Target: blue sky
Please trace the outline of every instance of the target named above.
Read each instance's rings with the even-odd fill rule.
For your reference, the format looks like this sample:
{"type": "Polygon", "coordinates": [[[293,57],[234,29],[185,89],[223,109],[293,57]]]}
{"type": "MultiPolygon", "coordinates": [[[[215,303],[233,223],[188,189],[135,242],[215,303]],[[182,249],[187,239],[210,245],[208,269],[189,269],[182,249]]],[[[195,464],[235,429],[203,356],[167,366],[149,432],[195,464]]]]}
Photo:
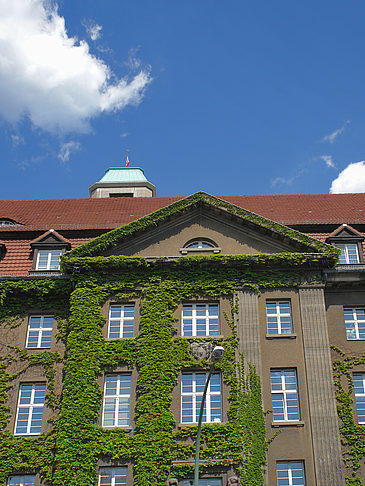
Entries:
{"type": "Polygon", "coordinates": [[[126,149],[130,149],[131,166],[142,166],[148,179],[157,186],[157,195],[188,195],[200,189],[213,194],[326,193],[331,192],[365,192],[365,119],[364,100],[365,2],[358,0],[347,2],[332,0],[297,2],[290,1],[200,0],[61,0],[52,3],[41,0],[0,0],[0,99],[1,199],[22,199],[88,197],[88,187],[101,178],[107,168],[125,165],[126,149]]]}

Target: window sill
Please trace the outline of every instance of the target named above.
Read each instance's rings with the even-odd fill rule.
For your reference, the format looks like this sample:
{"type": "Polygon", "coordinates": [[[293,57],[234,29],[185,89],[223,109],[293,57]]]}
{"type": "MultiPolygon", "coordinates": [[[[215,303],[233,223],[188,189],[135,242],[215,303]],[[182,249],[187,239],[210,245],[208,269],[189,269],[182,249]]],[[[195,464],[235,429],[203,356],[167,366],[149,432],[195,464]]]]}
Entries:
{"type": "Polygon", "coordinates": [[[57,275],[61,275],[62,272],[59,270],[29,270],[28,273],[28,275],[33,276],[31,275],[50,276],[57,275]]]}
{"type": "MultiPolygon", "coordinates": [[[[183,429],[189,427],[196,427],[198,426],[198,422],[193,422],[195,423],[178,423],[177,426],[178,429],[183,429]]],[[[225,423],[223,422],[204,422],[203,421],[202,426],[209,425],[222,425],[225,423]]]]}
{"type": "Polygon", "coordinates": [[[266,334],[266,339],[296,339],[297,335],[295,333],[292,333],[288,334],[266,334]]]}
{"type": "Polygon", "coordinates": [[[213,248],[193,248],[189,249],[185,248],[180,248],[179,251],[182,255],[195,254],[217,254],[221,253],[221,249],[220,247],[217,247],[213,248]]]}
{"type": "Polygon", "coordinates": [[[109,427],[105,426],[101,426],[102,429],[107,430],[114,430],[119,429],[123,430],[127,432],[131,432],[133,429],[133,427],[131,426],[111,426],[109,427]]]}
{"type": "Polygon", "coordinates": [[[304,427],[305,423],[304,421],[279,421],[275,422],[272,422],[271,426],[274,428],[283,427],[304,427]]]}
{"type": "Polygon", "coordinates": [[[363,341],[365,341],[365,338],[349,339],[347,338],[346,340],[350,342],[363,341]]]}
{"type": "Polygon", "coordinates": [[[216,339],[220,340],[224,339],[224,336],[220,334],[221,335],[214,335],[196,336],[189,336],[183,335],[180,337],[191,340],[196,339],[203,339],[201,340],[210,339],[216,339]]]}

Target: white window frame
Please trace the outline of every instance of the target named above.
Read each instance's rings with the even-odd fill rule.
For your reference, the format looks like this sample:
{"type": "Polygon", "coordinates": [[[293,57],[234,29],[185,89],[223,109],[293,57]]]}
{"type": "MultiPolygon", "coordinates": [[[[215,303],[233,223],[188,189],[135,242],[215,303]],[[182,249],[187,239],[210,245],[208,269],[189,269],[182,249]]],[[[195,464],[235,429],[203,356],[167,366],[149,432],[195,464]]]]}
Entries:
{"type": "Polygon", "coordinates": [[[364,319],[358,319],[356,312],[356,311],[360,309],[363,310],[365,309],[358,307],[344,307],[344,316],[346,335],[346,339],[350,341],[359,340],[364,340],[365,338],[365,337],[360,337],[359,328],[359,323],[364,323],[364,327],[365,325],[365,317],[364,315],[364,319]],[[346,319],[346,316],[345,311],[349,311],[350,309],[352,312],[352,319],[346,319]],[[355,338],[350,338],[352,329],[348,329],[348,325],[353,327],[355,331],[355,338]]]}
{"type": "Polygon", "coordinates": [[[132,373],[124,373],[122,374],[110,374],[105,376],[104,390],[103,403],[102,426],[106,428],[114,428],[116,427],[121,428],[126,427],[130,427],[131,402],[132,386],[132,373]],[[129,405],[128,416],[128,424],[118,425],[118,415],[119,409],[120,399],[127,399],[129,400],[128,405],[129,405]],[[106,403],[108,399],[114,399],[114,417],[113,424],[106,425],[105,421],[106,403]],[[117,378],[117,389],[115,395],[106,395],[107,387],[107,377],[113,377],[117,378]],[[130,379],[130,390],[129,394],[120,394],[121,383],[121,379],[122,375],[123,377],[128,376],[130,379]]]}
{"type": "Polygon", "coordinates": [[[128,467],[126,466],[120,466],[112,467],[106,466],[104,467],[100,467],[99,469],[98,482],[98,486],[117,486],[121,484],[121,483],[116,483],[117,470],[120,469],[124,469],[126,470],[125,479],[125,483],[123,483],[123,484],[127,485],[128,475],[128,467]],[[107,484],[102,485],[101,481],[102,477],[102,471],[107,469],[110,470],[112,476],[111,478],[111,482],[107,484]]]}
{"type": "Polygon", "coordinates": [[[193,337],[215,336],[220,335],[220,308],[219,303],[215,302],[203,303],[196,302],[198,303],[187,303],[182,305],[181,324],[182,322],[182,336],[193,337]],[[218,324],[219,328],[217,334],[211,332],[209,324],[209,320],[212,318],[218,318],[218,324]],[[197,334],[197,320],[205,320],[205,334],[197,334]],[[192,334],[186,334],[184,330],[184,319],[191,320],[192,322],[192,334]],[[214,305],[218,307],[217,315],[209,314],[209,305],[214,305]],[[192,316],[184,316],[184,309],[188,306],[192,306],[192,316]],[[203,305],[205,308],[205,316],[198,316],[197,314],[198,306],[202,307],[203,305]]]}
{"type": "Polygon", "coordinates": [[[359,252],[357,243],[335,243],[335,247],[341,251],[339,263],[340,265],[347,264],[356,264],[360,263],[359,252]],[[349,251],[350,247],[354,247],[356,251],[356,257],[357,261],[355,262],[350,262],[350,258],[349,251]],[[343,261],[340,260],[342,259],[343,261]]]}
{"type": "MultiPolygon", "coordinates": [[[[197,400],[197,397],[202,397],[204,391],[198,392],[196,390],[197,386],[196,385],[197,383],[196,376],[200,374],[205,376],[205,383],[209,372],[187,372],[182,374],[182,376],[187,375],[192,375],[192,392],[183,392],[183,378],[181,384],[181,423],[185,424],[192,423],[197,423],[198,421],[200,409],[200,401],[197,400]],[[184,406],[183,397],[185,396],[192,397],[192,411],[193,421],[191,422],[184,421],[183,412],[184,406]]],[[[222,378],[220,372],[216,373],[212,373],[211,379],[208,385],[205,404],[206,419],[205,421],[203,415],[203,423],[221,423],[222,421],[223,406],[222,399],[222,378]],[[219,420],[212,420],[212,409],[211,411],[212,400],[210,399],[214,396],[218,396],[220,399],[220,404],[221,416],[219,420]],[[211,387],[213,375],[219,376],[219,391],[212,391],[211,387]]]]}
{"type": "Polygon", "coordinates": [[[12,475],[8,478],[7,482],[7,486],[34,486],[35,482],[36,476],[31,474],[25,474],[23,475],[12,475]],[[14,477],[18,479],[17,483],[12,483],[11,481],[14,477]],[[27,481],[27,483],[25,478],[32,478],[32,482],[27,481]]]}
{"type": "Polygon", "coordinates": [[[36,270],[41,271],[59,271],[60,269],[60,264],[59,259],[61,255],[63,252],[63,250],[57,249],[46,249],[48,250],[43,249],[39,249],[37,252],[36,270]],[[58,260],[58,264],[57,268],[50,268],[51,264],[52,253],[54,254],[55,252],[59,252],[58,260]],[[47,253],[47,261],[46,268],[39,268],[39,265],[40,255],[47,253]]]}
{"type": "Polygon", "coordinates": [[[291,309],[291,300],[266,300],[266,308],[267,330],[268,334],[276,335],[275,334],[279,335],[292,334],[293,332],[292,314],[291,309]],[[290,317],[290,321],[291,325],[289,332],[282,332],[287,330],[283,329],[281,319],[285,317],[290,317]],[[270,318],[275,318],[277,325],[277,333],[270,333],[269,325],[268,320],[270,318]],[[268,313],[268,304],[275,304],[276,308],[276,311],[273,315],[268,313]],[[288,313],[281,312],[280,305],[283,303],[288,303],[289,309],[288,313]]]}
{"type": "Polygon", "coordinates": [[[272,400],[275,395],[282,395],[283,397],[282,401],[283,405],[284,419],[276,419],[273,411],[273,422],[296,422],[300,420],[300,410],[298,388],[298,381],[296,369],[272,369],[270,373],[281,373],[281,390],[273,390],[272,375],[271,378],[271,388],[272,400]],[[298,417],[294,419],[289,419],[288,404],[288,395],[293,395],[296,394],[296,398],[298,411],[298,417]],[[296,385],[295,389],[290,388],[286,389],[285,372],[295,372],[296,385]]]}
{"type": "Polygon", "coordinates": [[[29,317],[27,337],[26,344],[26,348],[29,349],[49,349],[51,346],[51,342],[49,346],[41,346],[43,334],[44,331],[47,332],[51,331],[51,341],[52,339],[54,320],[54,316],[50,315],[45,316],[41,316],[37,315],[39,316],[31,316],[29,317]],[[30,332],[35,332],[37,331],[38,333],[37,342],[37,346],[29,346],[29,338],[30,332]],[[32,318],[39,318],[41,319],[40,326],[39,328],[32,328],[30,327],[32,318]],[[53,323],[52,328],[43,327],[44,319],[47,318],[51,318],[53,319],[53,323]]]}
{"type": "Polygon", "coordinates": [[[135,325],[135,306],[134,302],[129,304],[114,304],[110,305],[109,312],[108,335],[108,339],[114,339],[127,338],[124,336],[125,328],[125,323],[133,321],[133,335],[129,338],[134,337],[135,325]],[[111,324],[116,322],[120,323],[119,324],[119,337],[110,337],[111,329],[111,324]],[[117,308],[121,308],[121,317],[112,317],[112,312],[113,308],[117,308]],[[126,317],[125,315],[126,307],[133,307],[133,317],[126,317]]]}
{"type": "MultiPolygon", "coordinates": [[[[17,411],[14,431],[14,435],[41,435],[41,430],[38,432],[30,432],[31,427],[31,423],[33,416],[34,412],[41,408],[42,410],[42,415],[41,420],[43,420],[44,407],[45,403],[45,395],[43,399],[43,403],[34,403],[35,398],[36,386],[39,385],[44,385],[46,395],[46,383],[20,383],[17,411]],[[27,423],[26,432],[17,432],[18,422],[19,417],[20,409],[28,409],[28,416],[27,423]],[[32,386],[31,395],[29,404],[21,404],[22,394],[22,387],[26,386],[32,386]]],[[[42,429],[42,423],[41,426],[42,429]]]]}
{"type": "Polygon", "coordinates": [[[306,486],[305,471],[305,466],[304,461],[300,460],[296,460],[298,461],[277,461],[276,475],[277,477],[277,484],[279,484],[278,471],[278,465],[280,464],[287,465],[287,469],[286,467],[285,470],[288,474],[288,478],[283,478],[281,479],[286,479],[289,481],[287,485],[288,486],[296,486],[294,485],[302,486],[306,486]],[[299,479],[294,477],[293,478],[294,464],[301,464],[302,467],[301,470],[303,473],[303,480],[304,482],[299,485],[299,483],[297,482],[293,483],[293,479],[299,479]]]}
{"type": "Polygon", "coordinates": [[[353,376],[353,381],[355,377],[361,377],[362,384],[363,388],[363,392],[362,393],[358,393],[355,388],[355,386],[354,385],[355,400],[357,413],[358,419],[358,424],[365,424],[365,411],[363,415],[364,415],[364,419],[361,421],[359,417],[358,409],[360,401],[357,399],[363,399],[363,404],[365,401],[365,373],[354,373],[353,376]]]}

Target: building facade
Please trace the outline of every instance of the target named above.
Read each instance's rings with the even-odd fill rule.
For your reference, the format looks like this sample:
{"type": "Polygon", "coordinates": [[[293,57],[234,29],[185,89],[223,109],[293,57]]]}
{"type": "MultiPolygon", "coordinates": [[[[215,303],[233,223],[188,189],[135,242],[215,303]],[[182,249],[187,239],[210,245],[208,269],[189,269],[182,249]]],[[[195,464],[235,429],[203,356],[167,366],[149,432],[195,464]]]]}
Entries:
{"type": "Polygon", "coordinates": [[[202,192],[186,197],[155,197],[155,188],[139,169],[108,169],[105,176],[90,188],[91,199],[0,201],[0,366],[0,483],[13,486],[66,485],[188,486],[192,478],[197,419],[213,346],[220,345],[225,349],[224,359],[214,367],[203,418],[200,486],[253,485],[303,486],[360,485],[365,481],[365,347],[365,270],[363,244],[365,234],[364,195],[212,196],[202,192]]]}

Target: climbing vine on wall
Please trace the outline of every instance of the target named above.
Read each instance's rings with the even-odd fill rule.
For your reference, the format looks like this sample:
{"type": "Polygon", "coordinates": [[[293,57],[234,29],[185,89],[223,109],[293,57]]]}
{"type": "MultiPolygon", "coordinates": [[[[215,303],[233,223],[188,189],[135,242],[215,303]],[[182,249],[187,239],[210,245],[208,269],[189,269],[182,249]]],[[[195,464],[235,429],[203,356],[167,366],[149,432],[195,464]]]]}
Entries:
{"type": "MultiPolygon", "coordinates": [[[[8,393],[17,377],[21,377],[26,370],[35,366],[41,366],[47,382],[46,402],[48,407],[55,412],[60,408],[60,398],[55,391],[55,382],[56,364],[63,362],[60,353],[47,350],[34,353],[18,347],[3,344],[0,360],[0,482],[5,481],[8,476],[15,471],[39,471],[43,478],[51,480],[54,455],[55,439],[55,429],[53,428],[46,434],[30,437],[16,437],[8,430],[7,426],[10,416],[10,411],[7,405],[7,399],[8,393]]],[[[56,314],[60,327],[60,334],[65,331],[69,295],[72,288],[69,280],[37,280],[36,279],[1,281],[0,286],[1,303],[0,308],[0,321],[2,330],[7,332],[8,336],[21,324],[27,312],[35,309],[56,314]]]]}
{"type": "Polygon", "coordinates": [[[60,338],[65,340],[67,350],[62,400],[52,392],[53,368],[61,356],[47,352],[35,355],[16,349],[3,356],[0,389],[0,423],[2,436],[0,454],[0,482],[15,470],[38,471],[48,484],[54,486],[90,486],[95,484],[98,458],[103,458],[114,464],[133,464],[135,486],[162,486],[171,474],[183,479],[193,468],[182,461],[192,456],[196,427],[176,428],[171,403],[181,369],[207,368],[208,363],[197,361],[190,353],[190,339],[178,337],[175,312],[181,302],[201,297],[217,299],[225,297],[231,300],[231,315],[226,317],[232,333],[223,339],[203,338],[225,347],[225,358],[219,365],[224,381],[229,387],[229,423],[203,425],[202,434],[202,470],[216,466],[234,466],[243,486],[262,485],[267,443],[265,437],[260,381],[253,366],[243,362],[237,354],[238,342],[235,325],[237,307],[236,290],[244,288],[256,292],[262,288],[291,287],[320,278],[304,267],[315,262],[312,256],[287,255],[286,271],[274,267],[286,261],[283,254],[278,258],[244,258],[188,257],[175,262],[158,261],[150,264],[141,258],[125,257],[65,258],[63,266],[71,275],[71,281],[35,280],[21,280],[7,283],[0,287],[2,302],[2,321],[8,326],[16,325],[23,308],[54,309],[56,302],[60,313],[70,314],[68,321],[61,326],[60,338]],[[49,432],[36,437],[15,437],[7,431],[8,414],[6,398],[14,377],[9,370],[15,358],[31,365],[37,355],[48,381],[48,404],[59,411],[49,432]],[[102,375],[117,369],[130,370],[137,369],[136,402],[134,413],[135,430],[103,429],[100,425],[100,413],[102,402],[102,375]],[[101,308],[111,298],[121,302],[140,301],[140,325],[138,335],[133,339],[104,340],[102,332],[105,321],[101,308]]]}
{"type": "Polygon", "coordinates": [[[332,349],[340,356],[333,364],[335,389],[336,393],[338,415],[340,420],[340,431],[342,438],[342,443],[345,447],[344,458],[345,467],[351,473],[346,478],[346,486],[362,486],[363,482],[358,473],[359,468],[365,457],[365,426],[358,424],[353,412],[353,393],[354,389],[353,382],[353,373],[358,365],[365,365],[365,355],[361,356],[347,356],[338,348],[332,345],[332,349]]]}

